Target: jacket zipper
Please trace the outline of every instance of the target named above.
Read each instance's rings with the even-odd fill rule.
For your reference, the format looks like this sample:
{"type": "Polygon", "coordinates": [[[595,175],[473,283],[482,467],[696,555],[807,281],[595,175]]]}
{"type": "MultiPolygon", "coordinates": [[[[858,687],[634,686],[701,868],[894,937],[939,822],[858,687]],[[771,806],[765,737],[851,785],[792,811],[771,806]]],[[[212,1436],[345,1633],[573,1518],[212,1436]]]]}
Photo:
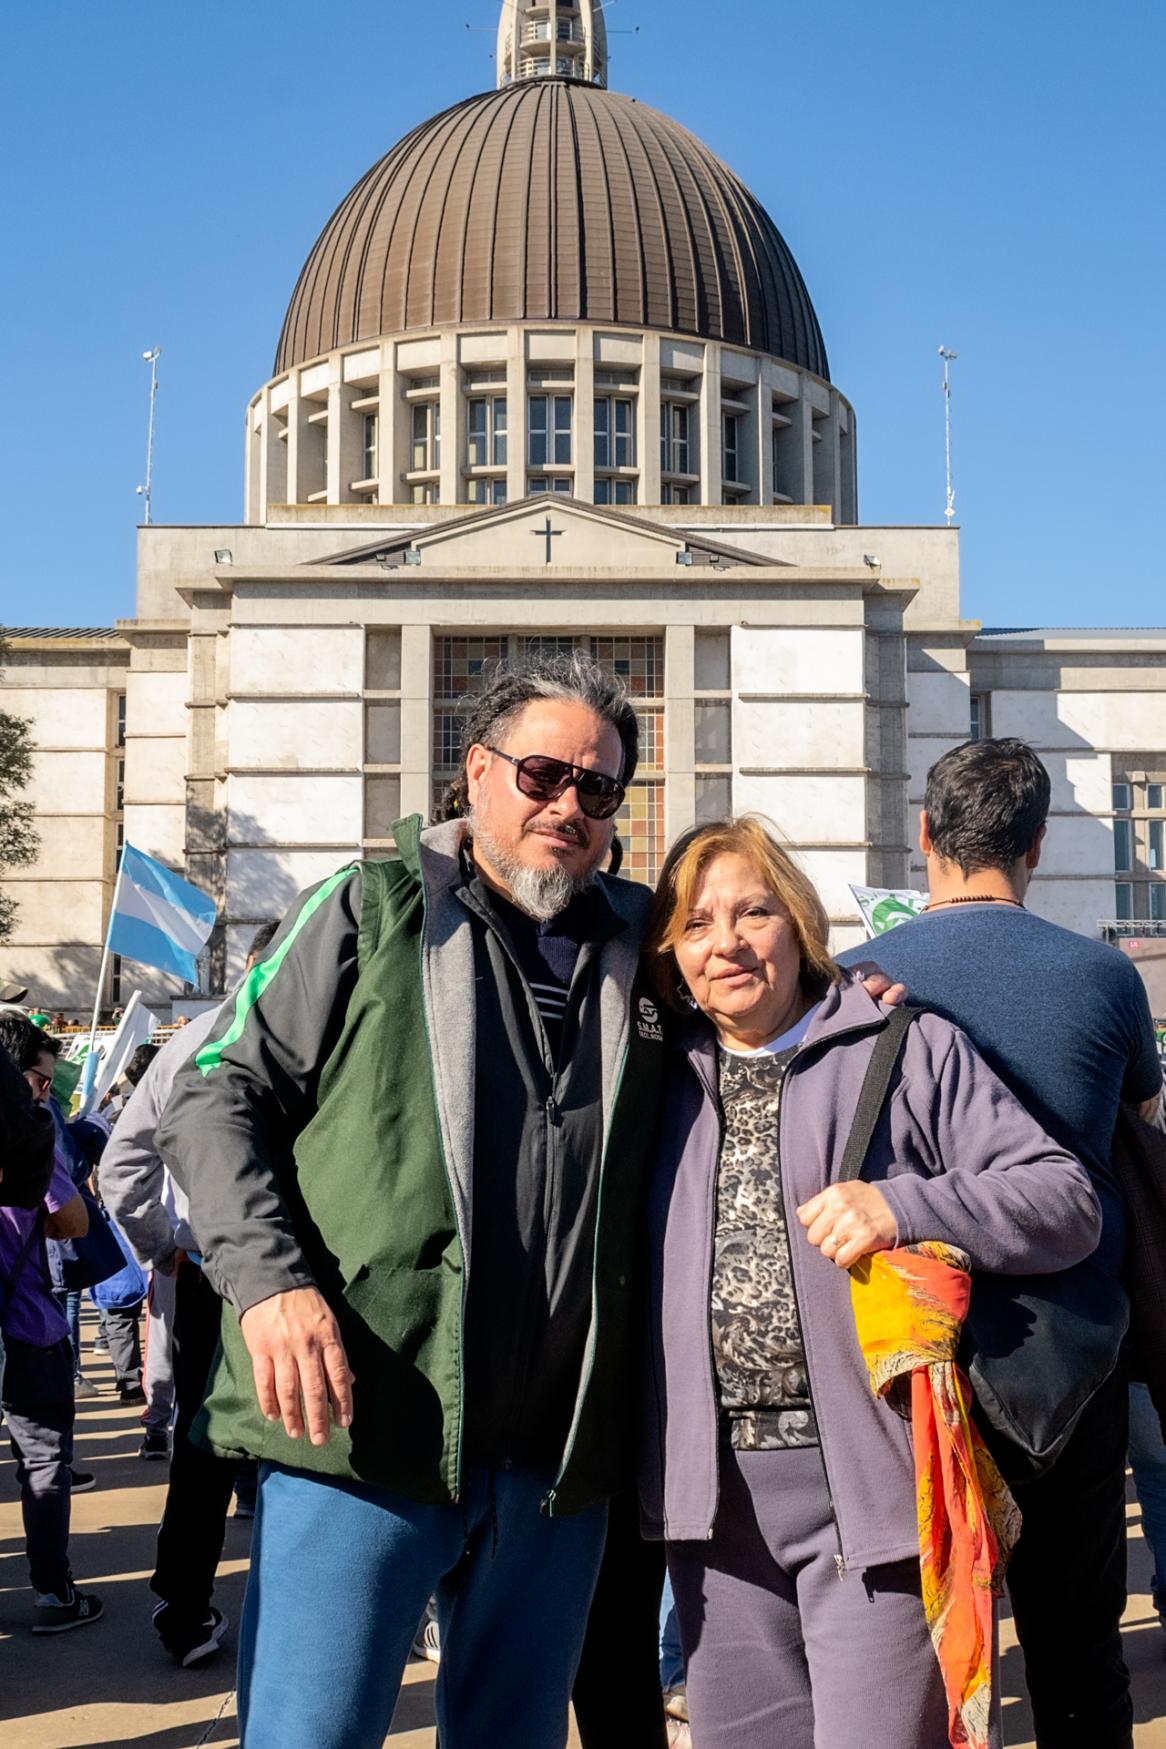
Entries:
{"type": "MultiPolygon", "coordinates": [[[[465,1407],[465,1365],[464,1340],[468,1295],[470,1253],[462,1227],[460,1208],[450,1173],[441,1130],[441,1121],[437,1112],[435,1083],[434,1091],[438,1146],[463,1254],[463,1266],[460,1299],[460,1312],[457,1339],[458,1385],[457,1435],[455,1443],[455,1471],[451,1498],[454,1503],[460,1502],[462,1486],[462,1460],[465,1407]]],[[[422,968],[428,940],[429,898],[423,874],[419,880],[423,910],[423,920],[421,950],[422,968]]],[[[434,1071],[435,1053],[422,969],[422,1015],[429,1048],[431,1075],[434,1071]]]]}
{"type": "MultiPolygon", "coordinates": [[[[565,1450],[554,1482],[540,1504],[540,1510],[553,1517],[558,1489],[569,1468],[577,1437],[582,1410],[594,1370],[598,1313],[598,1260],[602,1226],[603,1200],[606,1182],[607,1150],[605,1146],[597,1192],[592,1264],[592,1312],[585,1365],[565,1450]]],[[[612,1123],[607,1140],[615,1130],[615,1115],[620,1097],[629,1050],[625,1044],[611,1100],[612,1123]]]]}
{"type": "Polygon", "coordinates": [[[707,1229],[710,1235],[704,1303],[710,1313],[705,1319],[710,1386],[717,1415],[714,1443],[714,1507],[706,1540],[712,1541],[716,1515],[719,1505],[721,1475],[720,1468],[720,1438],[716,1359],[711,1329],[711,1300],[715,1259],[715,1240],[718,1205],[719,1164],[725,1136],[725,1123],[719,1092],[705,1076],[702,1065],[697,1072],[716,1113],[718,1128],[717,1164],[711,1176],[708,1213],[709,1221],[707,1229]]]}

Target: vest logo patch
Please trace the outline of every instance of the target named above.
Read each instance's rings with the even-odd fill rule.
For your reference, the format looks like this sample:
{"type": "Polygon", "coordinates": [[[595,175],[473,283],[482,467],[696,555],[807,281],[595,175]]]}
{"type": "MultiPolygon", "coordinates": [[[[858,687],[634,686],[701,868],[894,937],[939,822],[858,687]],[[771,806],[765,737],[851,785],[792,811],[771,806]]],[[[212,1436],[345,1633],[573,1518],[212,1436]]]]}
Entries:
{"type": "Polygon", "coordinates": [[[647,997],[640,997],[638,1004],[639,1018],[637,1022],[637,1031],[640,1038],[653,1042],[663,1043],[663,1029],[660,1024],[658,1007],[647,997]]]}

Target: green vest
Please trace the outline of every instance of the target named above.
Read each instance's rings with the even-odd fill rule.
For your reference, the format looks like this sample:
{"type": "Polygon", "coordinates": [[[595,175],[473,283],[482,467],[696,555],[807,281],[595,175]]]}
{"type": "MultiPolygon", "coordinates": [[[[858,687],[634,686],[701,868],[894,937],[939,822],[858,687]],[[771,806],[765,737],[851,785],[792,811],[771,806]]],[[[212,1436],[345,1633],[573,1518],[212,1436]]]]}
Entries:
{"type": "MultiPolygon", "coordinates": [[[[401,860],[363,863],[357,982],[320,1077],[316,1111],[291,1145],[279,1182],[308,1264],[339,1321],[354,1379],[354,1421],[317,1448],[262,1417],[255,1397],[250,1361],[234,1310],[224,1306],[221,1350],[196,1433],[222,1456],[252,1455],[296,1469],[369,1483],[432,1504],[458,1498],[463,1410],[462,1327],[466,1282],[463,1240],[438,1110],[432,1038],[443,1023],[424,973],[429,906],[421,874],[418,820],[397,825],[401,860]]],[[[578,1511],[624,1486],[634,1407],[633,1358],[639,1346],[634,1273],[645,1174],[655,1139],[665,1051],[655,1004],[637,972],[617,1065],[600,1175],[593,1267],[592,1322],[571,1434],[546,1508],[554,1512],[578,1511]]]]}

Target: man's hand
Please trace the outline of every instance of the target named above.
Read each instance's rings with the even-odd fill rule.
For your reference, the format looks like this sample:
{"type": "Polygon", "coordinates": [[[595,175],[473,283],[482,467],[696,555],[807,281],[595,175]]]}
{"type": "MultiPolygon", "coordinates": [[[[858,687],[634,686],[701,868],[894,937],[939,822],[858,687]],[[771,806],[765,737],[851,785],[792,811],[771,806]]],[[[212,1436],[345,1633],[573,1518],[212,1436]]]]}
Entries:
{"type": "Polygon", "coordinates": [[[329,1409],[336,1426],[348,1427],[352,1420],[352,1378],[336,1320],[321,1294],[311,1286],[278,1293],[249,1308],[241,1317],[241,1330],[252,1360],[257,1397],[264,1416],[271,1421],[282,1420],[289,1438],[302,1439],[306,1427],[312,1445],[324,1445],[330,1435],[329,1409]]]}
{"type": "Polygon", "coordinates": [[[863,986],[869,996],[875,1000],[880,1000],[890,1006],[901,1006],[907,999],[907,987],[901,983],[893,983],[874,962],[862,962],[851,969],[861,974],[863,986]]]}
{"type": "Polygon", "coordinates": [[[826,1259],[845,1269],[872,1252],[893,1248],[897,1242],[897,1221],[878,1185],[855,1181],[829,1187],[799,1207],[797,1213],[811,1244],[820,1249],[826,1259]]]}

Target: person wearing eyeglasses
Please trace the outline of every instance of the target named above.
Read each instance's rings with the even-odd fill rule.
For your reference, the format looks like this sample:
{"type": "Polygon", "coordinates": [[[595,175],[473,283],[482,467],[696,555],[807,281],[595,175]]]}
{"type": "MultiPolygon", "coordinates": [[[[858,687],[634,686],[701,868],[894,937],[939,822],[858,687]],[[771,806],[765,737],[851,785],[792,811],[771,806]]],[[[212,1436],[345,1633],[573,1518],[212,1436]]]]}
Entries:
{"type": "Polygon", "coordinates": [[[460,771],[432,828],[413,818],[393,827],[399,859],[351,864],[301,897],[191,1063],[179,1073],[158,1134],[159,1149],[187,1193],[206,1269],[231,1305],[203,1419],[214,1451],[261,1458],[256,1542],[240,1637],[239,1712],[246,1749],[380,1749],[418,1620],[434,1593],[443,1636],[436,1705],[442,1749],[555,1749],[566,1743],[570,1695],[606,1534],[608,1498],[624,1484],[634,1321],[630,1304],[641,1180],[652,1142],[664,1051],[660,1016],[638,969],[648,890],[601,873],[639,753],[636,715],[620,682],[586,658],[572,655],[499,671],[469,705],[460,771]]]}

